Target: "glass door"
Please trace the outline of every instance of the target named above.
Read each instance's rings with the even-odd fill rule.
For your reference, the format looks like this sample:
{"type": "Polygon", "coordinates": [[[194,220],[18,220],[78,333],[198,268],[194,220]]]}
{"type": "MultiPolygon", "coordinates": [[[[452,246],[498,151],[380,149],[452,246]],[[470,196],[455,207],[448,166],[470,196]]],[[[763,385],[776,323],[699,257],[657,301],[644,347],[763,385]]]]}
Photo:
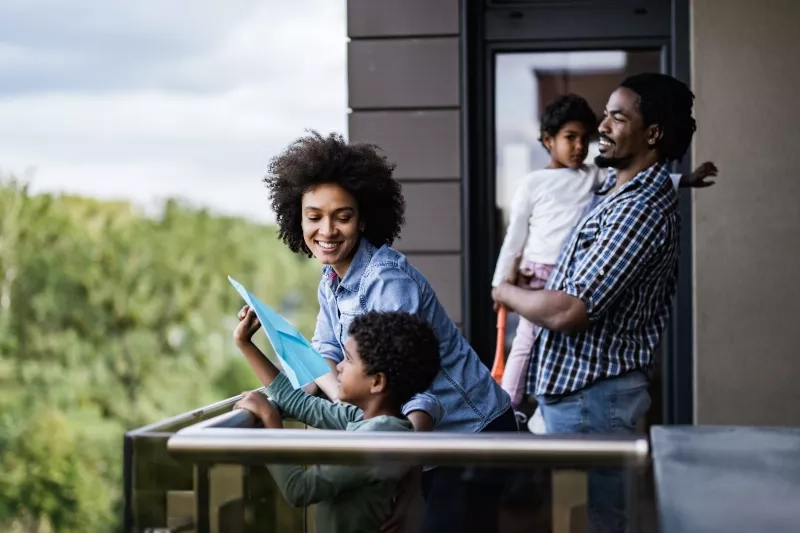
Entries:
{"type": "MultiPolygon", "coordinates": [[[[495,234],[495,258],[503,239],[508,222],[511,202],[521,179],[534,170],[545,168],[549,162],[549,154],[539,141],[540,133],[539,119],[545,108],[559,96],[568,93],[578,94],[587,100],[599,121],[609,96],[624,78],[642,72],[658,72],[662,70],[662,48],[629,50],[622,49],[525,52],[505,52],[494,55],[494,116],[495,234]]],[[[659,370],[651,387],[651,396],[653,400],[645,425],[660,423],[662,419],[662,378],[659,370]]],[[[510,349],[519,317],[510,312],[506,329],[506,354],[510,349]]],[[[591,163],[597,154],[597,141],[592,140],[586,163],[591,163]]],[[[528,401],[525,409],[530,415],[534,405],[528,401]]]]}

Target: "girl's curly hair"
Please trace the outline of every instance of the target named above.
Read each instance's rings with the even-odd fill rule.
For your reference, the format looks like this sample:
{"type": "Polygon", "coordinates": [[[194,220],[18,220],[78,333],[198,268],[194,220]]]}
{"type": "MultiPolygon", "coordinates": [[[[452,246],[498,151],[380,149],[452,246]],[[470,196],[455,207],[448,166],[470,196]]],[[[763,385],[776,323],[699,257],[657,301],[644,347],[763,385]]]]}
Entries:
{"type": "Polygon", "coordinates": [[[569,122],[576,121],[582,124],[591,139],[597,135],[598,119],[587,100],[575,94],[562,94],[546,107],[540,119],[540,135],[539,140],[543,147],[547,148],[544,141],[545,133],[554,138],[562,128],[569,122]]]}
{"type": "Polygon", "coordinates": [[[302,230],[302,197],[309,190],[321,184],[337,184],[356,199],[362,224],[364,228],[362,236],[375,246],[391,245],[398,236],[404,223],[405,204],[400,184],[391,176],[396,165],[388,161],[377,145],[362,143],[347,143],[340,134],[332,133],[325,137],[313,129],[309,134],[294,141],[280,154],[271,160],[267,175],[263,180],[268,189],[272,208],[276,214],[280,238],[294,253],[312,255],[304,240],[302,230]]]}

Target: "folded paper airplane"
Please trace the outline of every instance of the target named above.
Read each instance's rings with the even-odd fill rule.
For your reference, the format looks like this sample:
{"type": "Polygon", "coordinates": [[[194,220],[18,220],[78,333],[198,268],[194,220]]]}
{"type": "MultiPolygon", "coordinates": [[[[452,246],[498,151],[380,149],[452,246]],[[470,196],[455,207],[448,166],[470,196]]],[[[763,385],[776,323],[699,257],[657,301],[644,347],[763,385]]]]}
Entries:
{"type": "Polygon", "coordinates": [[[281,364],[284,373],[289,379],[295,389],[305,386],[317,378],[331,371],[331,369],[319,352],[314,349],[301,333],[275,311],[252,295],[239,283],[229,276],[229,280],[248,305],[254,310],[281,364]]]}

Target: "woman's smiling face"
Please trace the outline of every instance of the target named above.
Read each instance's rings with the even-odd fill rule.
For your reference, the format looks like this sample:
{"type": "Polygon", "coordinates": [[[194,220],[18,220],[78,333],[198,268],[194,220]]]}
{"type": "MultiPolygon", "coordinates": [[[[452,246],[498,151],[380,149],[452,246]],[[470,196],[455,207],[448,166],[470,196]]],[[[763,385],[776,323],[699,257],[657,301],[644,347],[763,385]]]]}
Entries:
{"type": "Polygon", "coordinates": [[[354,197],[337,184],[320,184],[305,192],[302,198],[302,230],[305,243],[313,255],[323,264],[330,264],[341,279],[345,275],[359,242],[362,226],[357,202],[354,197]]]}

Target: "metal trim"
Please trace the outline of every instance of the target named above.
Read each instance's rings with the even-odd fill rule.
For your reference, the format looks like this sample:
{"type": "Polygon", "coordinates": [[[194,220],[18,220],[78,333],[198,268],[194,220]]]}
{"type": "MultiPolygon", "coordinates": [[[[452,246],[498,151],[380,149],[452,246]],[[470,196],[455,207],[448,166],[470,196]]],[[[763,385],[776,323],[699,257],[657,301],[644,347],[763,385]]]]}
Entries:
{"type": "MultiPolygon", "coordinates": [[[[693,192],[684,190],[679,192],[680,202],[679,206],[681,221],[678,287],[665,338],[665,350],[670,362],[665,366],[664,383],[665,424],[694,424],[694,290],[693,231],[694,227],[693,212],[693,192]]],[[[671,0],[671,49],[670,74],[691,87],[690,10],[690,0],[671,0]]],[[[681,163],[676,166],[676,172],[690,172],[693,165],[691,147],[681,163]]]]}
{"type": "Polygon", "coordinates": [[[538,436],[534,435],[478,433],[474,434],[371,432],[367,434],[341,431],[311,431],[292,429],[273,430],[265,429],[255,430],[242,428],[255,424],[255,417],[247,411],[236,410],[181,430],[167,441],[167,448],[172,454],[206,464],[217,462],[245,464],[283,463],[320,464],[370,464],[381,463],[461,465],[465,464],[542,466],[565,468],[610,467],[640,469],[649,464],[649,442],[643,437],[538,436]]]}

